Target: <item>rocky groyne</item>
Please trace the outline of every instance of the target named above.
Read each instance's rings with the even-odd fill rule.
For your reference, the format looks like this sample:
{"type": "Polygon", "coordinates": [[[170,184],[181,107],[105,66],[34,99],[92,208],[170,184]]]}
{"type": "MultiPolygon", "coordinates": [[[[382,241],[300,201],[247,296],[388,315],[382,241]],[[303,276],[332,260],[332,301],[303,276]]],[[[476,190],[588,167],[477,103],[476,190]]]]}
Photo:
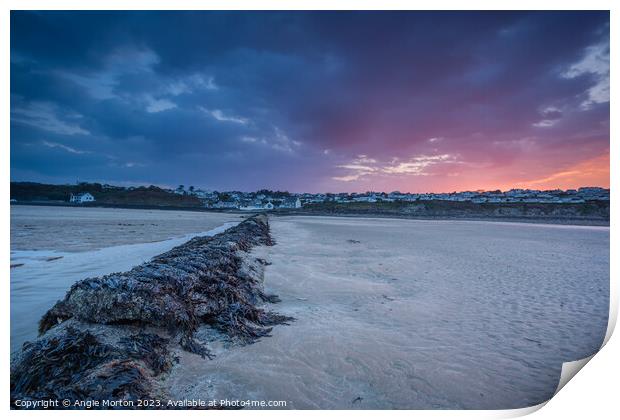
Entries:
{"type": "Polygon", "coordinates": [[[278,302],[277,296],[266,294],[263,289],[263,260],[252,257],[249,252],[253,247],[272,244],[267,217],[259,215],[247,219],[235,227],[212,237],[197,237],[129,271],[81,280],[73,285],[63,300],[57,302],[42,318],[39,325],[40,336],[36,341],[24,344],[22,350],[13,355],[11,363],[11,403],[13,408],[36,407],[36,401],[69,401],[70,405],[61,405],[56,408],[81,408],[80,402],[87,406],[106,408],[106,402],[125,408],[166,408],[167,391],[161,384],[161,379],[178,360],[175,355],[179,350],[200,354],[206,362],[214,356],[206,343],[195,338],[197,329],[207,326],[217,332],[224,339],[243,346],[269,334],[273,325],[287,323],[293,319],[264,309],[261,304],[278,302]],[[144,405],[144,401],[158,401],[151,406],[144,405]]]}

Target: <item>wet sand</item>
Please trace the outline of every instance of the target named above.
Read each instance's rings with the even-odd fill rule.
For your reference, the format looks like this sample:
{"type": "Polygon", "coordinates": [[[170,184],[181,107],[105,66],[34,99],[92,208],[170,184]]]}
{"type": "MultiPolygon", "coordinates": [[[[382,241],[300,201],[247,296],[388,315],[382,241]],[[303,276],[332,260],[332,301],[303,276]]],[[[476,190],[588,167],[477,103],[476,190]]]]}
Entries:
{"type": "Polygon", "coordinates": [[[210,346],[218,356],[210,362],[184,352],[169,385],[178,398],[193,397],[224,399],[287,400],[287,408],[310,409],[504,409],[531,406],[551,398],[556,388],[563,362],[587,357],[599,349],[606,331],[609,293],[609,228],[466,221],[441,221],[316,217],[271,217],[271,227],[276,246],[257,248],[253,253],[272,262],[265,274],[266,291],[282,297],[276,311],[298,318],[292,325],[275,327],[272,336],[252,345],[228,347],[215,340],[210,346]]]}

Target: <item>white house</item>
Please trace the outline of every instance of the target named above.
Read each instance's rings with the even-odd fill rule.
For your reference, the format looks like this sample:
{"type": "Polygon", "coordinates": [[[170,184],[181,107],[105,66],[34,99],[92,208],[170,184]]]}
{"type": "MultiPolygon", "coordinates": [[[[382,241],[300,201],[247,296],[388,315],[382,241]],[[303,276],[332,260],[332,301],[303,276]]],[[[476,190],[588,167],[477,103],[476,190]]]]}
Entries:
{"type": "Polygon", "coordinates": [[[73,194],[71,194],[69,202],[79,204],[90,202],[94,202],[96,200],[95,199],[90,193],[86,192],[85,193],[73,194]]]}

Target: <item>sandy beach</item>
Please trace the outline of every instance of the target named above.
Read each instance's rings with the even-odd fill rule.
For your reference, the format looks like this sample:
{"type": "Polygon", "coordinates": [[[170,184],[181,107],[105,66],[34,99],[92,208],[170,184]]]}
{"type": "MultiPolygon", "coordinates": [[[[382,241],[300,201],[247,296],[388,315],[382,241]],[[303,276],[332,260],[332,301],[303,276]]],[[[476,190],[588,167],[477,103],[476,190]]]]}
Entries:
{"type": "MultiPolygon", "coordinates": [[[[173,398],[285,401],[288,409],[495,409],[528,407],[549,399],[556,389],[563,362],[584,358],[598,351],[607,327],[609,292],[609,227],[472,221],[270,215],[269,220],[274,246],[259,245],[250,251],[250,258],[266,262],[264,277],[265,292],[279,295],[283,302],[264,306],[296,320],[289,325],[277,325],[269,336],[249,345],[234,344],[205,324],[195,334],[216,357],[210,361],[176,347],[179,360],[161,383],[173,398]]],[[[25,340],[35,340],[37,320],[78,280],[129,269],[198,235],[213,235],[239,223],[240,217],[235,214],[107,209],[74,209],[70,215],[52,208],[22,206],[12,212],[12,263],[24,264],[11,269],[11,346],[16,351],[25,340]]]]}
{"type": "Polygon", "coordinates": [[[227,222],[242,220],[239,214],[172,210],[156,210],[109,208],[85,208],[50,206],[33,206],[21,205],[11,207],[11,250],[50,250],[64,252],[90,251],[112,246],[160,241],[193,233],[208,231],[227,222]]]}
{"type": "Polygon", "coordinates": [[[270,400],[287,400],[287,408],[321,409],[498,409],[530,406],[549,399],[556,390],[562,363],[591,355],[600,348],[607,326],[609,289],[609,228],[485,222],[311,217],[272,217],[270,223],[276,246],[256,248],[252,253],[271,262],[265,273],[266,291],[279,294],[278,312],[297,318],[293,325],[274,328],[272,336],[250,346],[224,346],[218,340],[210,344],[218,357],[209,362],[184,352],[168,384],[178,398],[209,395],[214,398],[270,400]]]}

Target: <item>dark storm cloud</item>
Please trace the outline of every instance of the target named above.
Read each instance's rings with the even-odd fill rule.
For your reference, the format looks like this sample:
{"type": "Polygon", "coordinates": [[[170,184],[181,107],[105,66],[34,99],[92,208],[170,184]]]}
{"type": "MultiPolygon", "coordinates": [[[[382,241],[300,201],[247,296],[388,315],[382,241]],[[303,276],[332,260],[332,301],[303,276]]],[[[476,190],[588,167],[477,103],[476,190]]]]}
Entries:
{"type": "Polygon", "coordinates": [[[449,174],[483,166],[505,168],[504,181],[521,179],[540,166],[543,153],[550,173],[609,152],[609,14],[596,12],[466,12],[456,13],[408,12],[13,12],[11,16],[11,150],[12,178],[57,181],[81,179],[168,184],[184,183],[223,189],[254,189],[264,187],[298,190],[339,190],[373,188],[436,189],[449,174]]]}

